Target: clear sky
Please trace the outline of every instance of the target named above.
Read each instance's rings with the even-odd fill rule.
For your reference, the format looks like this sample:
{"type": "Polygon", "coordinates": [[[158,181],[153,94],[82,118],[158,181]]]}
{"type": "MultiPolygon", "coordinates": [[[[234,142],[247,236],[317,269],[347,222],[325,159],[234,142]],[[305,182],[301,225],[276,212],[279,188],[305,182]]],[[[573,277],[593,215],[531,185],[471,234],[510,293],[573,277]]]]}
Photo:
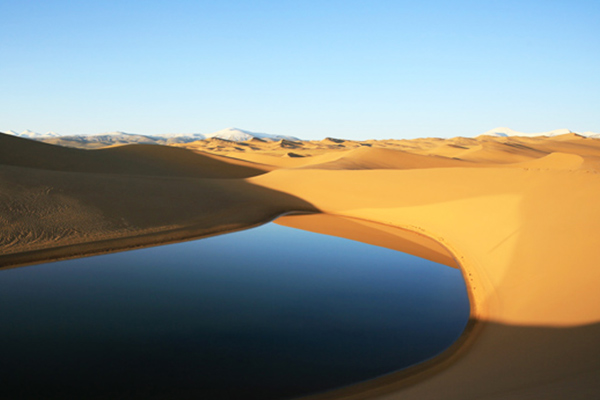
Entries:
{"type": "Polygon", "coordinates": [[[60,1],[0,0],[2,27],[0,35],[0,129],[50,131],[66,134],[90,134],[117,130],[141,134],[210,132],[232,126],[252,131],[319,139],[330,136],[352,139],[471,136],[502,125],[527,133],[561,129],[600,132],[600,1],[556,0],[450,1],[339,1],[283,0],[261,1],[150,1],[60,1]]]}

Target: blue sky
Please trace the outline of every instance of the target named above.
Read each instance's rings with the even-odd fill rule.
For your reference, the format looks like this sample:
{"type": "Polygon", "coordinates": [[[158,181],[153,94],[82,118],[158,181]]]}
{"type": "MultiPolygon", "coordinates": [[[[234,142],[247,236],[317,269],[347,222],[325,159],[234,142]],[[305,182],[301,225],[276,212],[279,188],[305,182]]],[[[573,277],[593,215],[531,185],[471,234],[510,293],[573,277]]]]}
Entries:
{"type": "Polygon", "coordinates": [[[0,0],[3,27],[0,39],[0,129],[46,131],[68,134],[88,134],[118,130],[135,133],[210,132],[232,126],[247,130],[315,139],[331,136],[351,139],[471,136],[502,125],[528,133],[562,128],[600,132],[600,1],[308,1],[52,1],[0,0]]]}

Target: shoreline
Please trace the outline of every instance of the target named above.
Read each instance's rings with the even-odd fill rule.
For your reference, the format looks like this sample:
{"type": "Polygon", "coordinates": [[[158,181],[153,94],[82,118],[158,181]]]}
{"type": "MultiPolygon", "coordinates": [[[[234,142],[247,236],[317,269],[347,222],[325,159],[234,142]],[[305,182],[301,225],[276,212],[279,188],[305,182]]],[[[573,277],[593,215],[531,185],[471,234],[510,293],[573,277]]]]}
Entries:
{"type": "MultiPolygon", "coordinates": [[[[312,213],[301,211],[288,211],[249,225],[211,229],[189,227],[111,239],[101,241],[64,246],[12,255],[0,256],[1,270],[23,267],[58,261],[165,245],[201,239],[245,230],[276,221],[280,218],[300,215],[323,216],[341,219],[362,220],[358,218],[332,214],[312,213]]],[[[485,326],[485,322],[477,318],[479,306],[474,303],[471,285],[465,278],[466,271],[448,246],[443,243],[437,242],[452,254],[461,272],[469,299],[469,319],[462,332],[452,345],[434,357],[397,371],[393,371],[382,376],[306,396],[297,397],[297,399],[316,400],[369,398],[370,395],[390,393],[399,389],[416,384],[449,367],[467,352],[485,326]]],[[[407,232],[412,235],[435,239],[422,231],[416,231],[391,225],[386,225],[393,229],[407,232]]],[[[385,224],[363,219],[364,221],[377,225],[385,226],[385,224]]]]}
{"type": "Polygon", "coordinates": [[[453,257],[461,272],[469,300],[469,319],[462,332],[453,344],[440,353],[431,358],[397,371],[393,371],[382,376],[354,383],[346,386],[296,398],[298,400],[335,400],[339,399],[350,400],[368,399],[377,396],[388,394],[419,383],[451,366],[468,352],[486,326],[486,321],[481,318],[483,304],[477,304],[472,288],[476,282],[467,280],[465,275],[468,271],[464,264],[460,262],[461,257],[457,255],[447,243],[436,240],[435,236],[428,233],[422,229],[414,230],[404,227],[386,224],[361,218],[341,215],[321,213],[316,216],[330,216],[337,218],[355,220],[361,220],[378,225],[386,226],[418,236],[422,236],[435,241],[449,252],[453,257]]]}
{"type": "Polygon", "coordinates": [[[312,212],[302,211],[286,211],[249,224],[240,223],[223,226],[212,229],[201,226],[192,226],[138,234],[130,236],[118,237],[90,242],[80,243],[11,254],[0,255],[0,271],[3,270],[59,261],[146,248],[190,241],[251,229],[273,221],[284,215],[298,215],[312,212]]]}

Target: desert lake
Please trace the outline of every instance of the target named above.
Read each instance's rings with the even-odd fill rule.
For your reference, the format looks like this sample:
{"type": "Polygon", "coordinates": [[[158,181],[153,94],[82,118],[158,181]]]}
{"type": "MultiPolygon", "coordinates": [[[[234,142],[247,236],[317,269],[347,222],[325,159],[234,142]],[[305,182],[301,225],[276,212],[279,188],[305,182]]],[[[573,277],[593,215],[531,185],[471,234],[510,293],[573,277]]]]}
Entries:
{"type": "Polygon", "coordinates": [[[187,242],[0,271],[1,398],[139,398],[282,399],[314,393],[377,377],[409,366],[437,355],[458,339],[469,319],[469,302],[461,271],[393,250],[269,223],[252,229],[187,242]]]}

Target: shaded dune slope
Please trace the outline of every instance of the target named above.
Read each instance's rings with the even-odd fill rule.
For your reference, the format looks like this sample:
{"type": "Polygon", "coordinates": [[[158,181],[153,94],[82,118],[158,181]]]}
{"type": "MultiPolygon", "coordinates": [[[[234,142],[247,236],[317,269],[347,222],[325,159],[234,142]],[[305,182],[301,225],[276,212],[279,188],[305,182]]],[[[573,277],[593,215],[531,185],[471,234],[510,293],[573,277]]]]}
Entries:
{"type": "Polygon", "coordinates": [[[73,173],[6,166],[0,166],[0,224],[2,231],[0,238],[0,267],[60,257],[92,253],[199,237],[211,234],[243,228],[265,222],[288,210],[318,211],[309,204],[292,196],[252,185],[238,179],[201,179],[73,173]]]}
{"type": "Polygon", "coordinates": [[[515,326],[490,322],[486,324],[483,332],[469,346],[469,350],[456,359],[445,362],[426,363],[425,378],[400,372],[325,394],[305,397],[305,400],[360,400],[364,399],[397,400],[449,399],[464,400],[486,399],[495,400],[534,399],[563,399],[586,400],[596,398],[600,390],[600,358],[591,355],[600,353],[600,342],[595,338],[600,337],[600,323],[574,327],[549,327],[515,326]]]}
{"type": "Polygon", "coordinates": [[[243,178],[257,175],[265,172],[269,168],[251,163],[226,159],[215,155],[201,154],[185,149],[162,146],[137,144],[97,150],[85,150],[56,146],[3,134],[0,134],[0,164],[60,171],[76,172],[186,177],[209,178],[243,178]]]}
{"type": "Polygon", "coordinates": [[[135,145],[91,151],[58,147],[0,134],[0,267],[35,261],[139,246],[202,236],[245,227],[264,222],[290,210],[316,211],[310,204],[286,194],[256,186],[237,178],[264,173],[262,169],[251,167],[246,163],[221,157],[197,154],[188,150],[152,145],[135,145]]]}

